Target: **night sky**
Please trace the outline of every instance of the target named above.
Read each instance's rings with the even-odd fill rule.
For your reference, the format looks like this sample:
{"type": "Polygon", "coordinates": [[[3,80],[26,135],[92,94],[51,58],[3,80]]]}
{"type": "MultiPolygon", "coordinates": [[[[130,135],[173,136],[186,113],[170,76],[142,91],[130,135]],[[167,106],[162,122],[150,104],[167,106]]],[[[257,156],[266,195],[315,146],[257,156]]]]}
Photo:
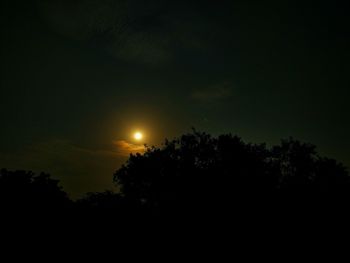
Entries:
{"type": "Polygon", "coordinates": [[[129,153],[142,149],[132,138],[133,131],[144,132],[143,144],[158,145],[166,138],[172,138],[195,128],[215,135],[231,132],[250,142],[274,144],[289,136],[316,144],[320,153],[338,159],[350,167],[350,106],[349,102],[350,88],[350,45],[349,8],[340,1],[251,1],[136,0],[32,0],[24,1],[1,1],[0,84],[0,168],[45,171],[60,179],[63,187],[74,198],[86,192],[113,189],[112,175],[127,158],[129,153]]]}

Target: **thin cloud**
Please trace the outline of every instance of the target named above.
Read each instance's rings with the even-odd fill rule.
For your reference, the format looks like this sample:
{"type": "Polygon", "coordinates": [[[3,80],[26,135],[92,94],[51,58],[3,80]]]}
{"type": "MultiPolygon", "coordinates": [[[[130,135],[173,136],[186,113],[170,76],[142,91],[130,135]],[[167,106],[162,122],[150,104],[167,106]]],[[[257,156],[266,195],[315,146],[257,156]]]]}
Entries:
{"type": "Polygon", "coordinates": [[[228,98],[232,96],[232,89],[228,82],[223,84],[211,87],[202,89],[197,89],[193,91],[192,90],[191,97],[192,99],[203,102],[215,101],[224,99],[228,98]]]}
{"type": "Polygon", "coordinates": [[[38,173],[42,171],[49,173],[55,178],[59,179],[64,189],[74,198],[81,196],[86,192],[101,191],[108,189],[113,189],[112,174],[126,161],[127,156],[123,155],[118,151],[116,151],[112,144],[110,149],[93,149],[88,147],[75,145],[69,141],[63,140],[50,140],[43,142],[39,142],[31,145],[25,146],[20,150],[12,152],[0,152],[0,167],[12,170],[31,170],[38,173]]]}
{"type": "MultiPolygon", "coordinates": [[[[208,47],[208,41],[213,33],[213,25],[201,17],[193,5],[184,4],[177,1],[166,2],[155,0],[149,0],[146,5],[142,0],[131,1],[109,0],[90,1],[86,0],[74,1],[53,0],[49,1],[43,1],[39,3],[40,14],[53,30],[66,37],[85,42],[92,46],[100,47],[118,60],[151,65],[156,65],[168,62],[176,58],[174,48],[204,50],[208,47]],[[177,15],[185,9],[189,15],[177,15]]],[[[219,30],[217,25],[214,30],[219,30]]]]}
{"type": "Polygon", "coordinates": [[[77,145],[67,140],[60,140],[54,139],[52,140],[37,142],[23,147],[21,150],[9,152],[0,151],[0,168],[6,168],[12,170],[30,170],[39,173],[42,171],[49,173],[55,178],[59,179],[64,189],[74,198],[81,197],[85,192],[103,191],[106,189],[114,189],[112,178],[113,173],[125,162],[130,154],[144,153],[146,146],[132,144],[123,140],[113,141],[109,147],[97,149],[85,146],[77,145]]]}
{"type": "Polygon", "coordinates": [[[139,145],[130,143],[124,140],[117,140],[119,141],[114,141],[113,143],[116,147],[116,153],[121,156],[129,156],[130,154],[143,153],[145,152],[145,146],[143,145],[139,145]]]}

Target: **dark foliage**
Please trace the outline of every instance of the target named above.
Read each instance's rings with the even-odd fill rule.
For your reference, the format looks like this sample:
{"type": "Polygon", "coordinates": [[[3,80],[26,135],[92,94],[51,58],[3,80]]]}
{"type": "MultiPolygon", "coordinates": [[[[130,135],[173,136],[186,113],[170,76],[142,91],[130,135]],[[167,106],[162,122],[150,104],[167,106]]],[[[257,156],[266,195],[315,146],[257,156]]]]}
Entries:
{"type": "Polygon", "coordinates": [[[1,208],[16,211],[31,211],[35,210],[46,211],[53,211],[59,209],[64,209],[71,206],[71,202],[66,194],[58,184],[58,180],[51,179],[49,175],[44,173],[37,175],[31,172],[21,171],[8,171],[4,169],[0,171],[0,200],[1,208]]]}
{"type": "Polygon", "coordinates": [[[127,163],[115,173],[114,180],[121,188],[121,193],[124,198],[140,204],[154,213],[164,213],[177,211],[189,213],[230,213],[236,209],[248,210],[253,209],[289,209],[295,207],[307,209],[347,200],[350,192],[350,180],[346,168],[335,160],[321,157],[317,154],[313,145],[300,142],[291,138],[287,140],[283,140],[280,145],[268,149],[264,144],[258,145],[243,142],[238,136],[224,135],[214,138],[207,134],[194,131],[192,134],[187,134],[173,141],[166,141],[162,148],[149,147],[145,154],[131,155],[127,163]]]}

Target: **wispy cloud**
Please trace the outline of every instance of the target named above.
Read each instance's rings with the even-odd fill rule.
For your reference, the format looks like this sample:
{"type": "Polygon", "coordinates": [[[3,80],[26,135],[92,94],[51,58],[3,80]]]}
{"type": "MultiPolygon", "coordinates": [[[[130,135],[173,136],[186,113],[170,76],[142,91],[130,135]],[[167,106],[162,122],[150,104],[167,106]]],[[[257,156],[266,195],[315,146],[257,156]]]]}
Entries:
{"type": "Polygon", "coordinates": [[[124,140],[117,140],[119,141],[114,141],[113,143],[116,147],[116,153],[121,156],[129,156],[130,154],[143,153],[144,153],[145,150],[145,146],[143,145],[139,145],[130,143],[124,140]]]}
{"type": "Polygon", "coordinates": [[[202,18],[194,6],[176,1],[170,2],[154,0],[142,1],[144,0],[129,1],[107,0],[91,1],[87,0],[73,1],[52,0],[48,1],[40,1],[39,6],[40,13],[50,26],[57,32],[69,38],[89,43],[89,45],[96,46],[105,50],[116,59],[136,63],[144,63],[154,65],[160,64],[170,61],[176,57],[174,48],[202,50],[207,48],[207,43],[213,32],[211,23],[202,18]],[[179,18],[178,13],[184,13],[179,18]]]}
{"type": "Polygon", "coordinates": [[[226,82],[208,88],[196,89],[192,91],[191,96],[192,99],[203,102],[215,101],[224,99],[228,98],[232,96],[232,89],[230,83],[226,82]]]}
{"type": "Polygon", "coordinates": [[[6,168],[12,170],[30,170],[38,173],[42,171],[49,173],[55,178],[60,180],[65,190],[74,198],[78,197],[87,192],[100,191],[113,188],[112,175],[127,159],[131,153],[144,153],[145,147],[141,145],[135,145],[122,140],[112,142],[108,147],[94,149],[88,146],[75,144],[67,140],[59,140],[53,139],[48,141],[38,142],[23,147],[22,149],[14,151],[0,151],[0,168],[6,168]]]}

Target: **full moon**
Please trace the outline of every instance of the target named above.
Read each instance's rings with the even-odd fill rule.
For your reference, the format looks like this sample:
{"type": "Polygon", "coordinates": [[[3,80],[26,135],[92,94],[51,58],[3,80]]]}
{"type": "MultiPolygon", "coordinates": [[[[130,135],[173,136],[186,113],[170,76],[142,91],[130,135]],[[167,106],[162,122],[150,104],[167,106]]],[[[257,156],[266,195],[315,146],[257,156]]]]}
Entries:
{"type": "Polygon", "coordinates": [[[138,141],[142,140],[143,138],[143,134],[140,132],[135,132],[134,135],[134,139],[138,141]]]}

